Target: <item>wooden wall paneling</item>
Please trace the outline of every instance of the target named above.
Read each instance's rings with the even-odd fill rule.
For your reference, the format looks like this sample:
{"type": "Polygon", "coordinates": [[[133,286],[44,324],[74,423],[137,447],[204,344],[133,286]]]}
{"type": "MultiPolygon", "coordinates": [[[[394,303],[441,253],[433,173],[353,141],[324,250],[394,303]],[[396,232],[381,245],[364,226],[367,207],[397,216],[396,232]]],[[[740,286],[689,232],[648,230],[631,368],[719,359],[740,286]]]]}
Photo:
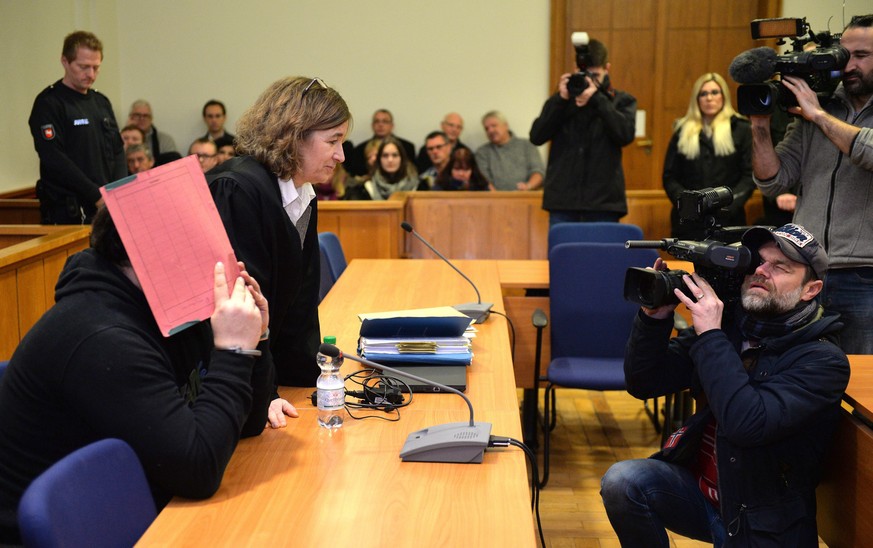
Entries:
{"type": "MultiPolygon", "coordinates": [[[[514,369],[516,382],[516,386],[520,388],[532,388],[536,349],[536,331],[531,322],[531,318],[535,309],[541,308],[550,318],[549,297],[527,297],[520,295],[506,295],[503,299],[504,312],[510,317],[514,319],[515,339],[514,369]]],[[[543,347],[541,359],[541,376],[546,374],[551,357],[550,350],[550,330],[548,326],[544,331],[543,338],[543,347]]]]}
{"type": "Polygon", "coordinates": [[[710,15],[712,0],[664,0],[662,5],[666,8],[667,21],[668,27],[673,29],[690,28],[697,28],[709,25],[710,15]]]}
{"type": "MultiPolygon", "coordinates": [[[[441,200],[420,200],[410,193],[407,200],[406,211],[406,219],[419,234],[443,254],[449,253],[452,245],[452,235],[449,229],[452,216],[451,203],[441,200]]],[[[416,238],[404,232],[406,257],[415,258],[434,258],[433,253],[422,243],[416,238]]],[[[447,255],[450,259],[454,257],[447,255]]]]}
{"type": "Polygon", "coordinates": [[[873,483],[873,459],[869,458],[873,450],[873,431],[843,408],[841,418],[822,469],[823,477],[817,489],[817,515],[819,535],[832,548],[845,548],[868,545],[873,536],[873,507],[868,503],[873,483]]]}
{"type": "Polygon", "coordinates": [[[18,313],[18,293],[16,289],[16,274],[15,270],[0,272],[0,301],[2,305],[0,309],[0,360],[8,360],[19,343],[20,337],[18,313]]]}
{"type": "Polygon", "coordinates": [[[39,224],[41,219],[38,200],[34,199],[12,198],[0,198],[0,225],[9,224],[19,225],[20,224],[39,224]]]}
{"type": "Polygon", "coordinates": [[[23,336],[51,305],[52,301],[46,301],[45,287],[47,283],[43,266],[43,261],[39,260],[19,267],[17,271],[17,284],[19,319],[19,331],[23,336]]]}
{"type": "Polygon", "coordinates": [[[451,258],[464,259],[490,258],[498,241],[494,233],[495,225],[500,221],[494,214],[494,209],[490,204],[484,207],[481,201],[454,198],[448,198],[449,218],[442,220],[440,232],[448,232],[451,242],[446,251],[440,248],[440,252],[447,253],[451,258]]]}
{"type": "Polygon", "coordinates": [[[342,245],[347,261],[357,258],[399,258],[403,252],[400,224],[403,218],[404,200],[390,200],[388,201],[332,201],[319,203],[318,232],[332,232],[337,235],[342,245]]]}

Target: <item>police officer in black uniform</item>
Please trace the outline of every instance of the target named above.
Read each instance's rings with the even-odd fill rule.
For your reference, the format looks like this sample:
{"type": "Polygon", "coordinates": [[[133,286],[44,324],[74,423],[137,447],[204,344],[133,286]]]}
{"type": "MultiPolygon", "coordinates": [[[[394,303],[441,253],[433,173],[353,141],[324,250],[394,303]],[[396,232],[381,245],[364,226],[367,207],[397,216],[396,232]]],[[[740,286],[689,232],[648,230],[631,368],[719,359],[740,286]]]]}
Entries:
{"type": "Polygon", "coordinates": [[[123,145],[114,113],[109,98],[91,88],[96,80],[102,61],[102,43],[93,33],[78,30],[65,37],[61,61],[65,72],[64,77],[44,90],[36,97],[29,121],[35,147],[40,159],[40,179],[37,184],[37,195],[40,200],[42,224],[89,224],[101,199],[99,187],[127,175],[123,145]]]}

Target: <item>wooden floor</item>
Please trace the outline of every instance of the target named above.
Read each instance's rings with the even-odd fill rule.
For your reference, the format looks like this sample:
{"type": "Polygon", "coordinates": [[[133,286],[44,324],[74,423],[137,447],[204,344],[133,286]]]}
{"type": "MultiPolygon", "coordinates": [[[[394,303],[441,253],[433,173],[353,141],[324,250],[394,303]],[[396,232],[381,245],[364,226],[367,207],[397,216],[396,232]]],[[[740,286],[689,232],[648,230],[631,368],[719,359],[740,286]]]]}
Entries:
{"type": "MultiPolygon", "coordinates": [[[[540,495],[540,511],[547,548],[618,548],[620,545],[609,523],[599,495],[599,481],[611,464],[619,460],[647,457],[657,450],[660,439],[644,410],[642,402],[623,392],[604,392],[558,389],[558,407],[556,428],[552,433],[551,473],[549,483],[540,495]]],[[[677,548],[712,546],[670,533],[671,545],[677,548]]],[[[540,451],[540,473],[542,473],[542,451],[540,451]]]]}

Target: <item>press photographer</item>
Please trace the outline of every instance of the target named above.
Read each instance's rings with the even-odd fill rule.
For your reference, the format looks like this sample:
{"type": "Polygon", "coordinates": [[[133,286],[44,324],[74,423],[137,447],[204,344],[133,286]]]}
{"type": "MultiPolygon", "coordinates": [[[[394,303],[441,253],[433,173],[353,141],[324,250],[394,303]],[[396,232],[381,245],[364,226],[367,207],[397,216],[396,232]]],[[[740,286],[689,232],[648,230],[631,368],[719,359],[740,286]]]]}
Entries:
{"type": "MultiPolygon", "coordinates": [[[[750,250],[740,244],[740,238],[750,227],[721,227],[716,220],[716,213],[733,202],[733,194],[728,186],[698,190],[683,191],[676,203],[683,224],[693,224],[701,229],[703,241],[683,240],[675,238],[647,241],[631,240],[625,243],[627,248],[650,248],[661,249],[680,260],[692,262],[698,275],[706,279],[720,299],[731,305],[739,299],[741,284],[753,260],[750,250]]],[[[655,308],[680,302],[673,289],[678,289],[691,299],[692,295],[683,280],[689,273],[682,270],[664,270],[645,268],[630,268],[626,273],[624,288],[624,298],[648,308],[655,308]]]]}
{"type": "Polygon", "coordinates": [[[841,347],[848,353],[873,354],[873,324],[867,319],[873,306],[873,204],[871,193],[873,178],[873,31],[873,14],[853,17],[840,36],[840,44],[849,54],[840,83],[829,100],[822,105],[816,92],[804,78],[784,75],[782,83],[795,97],[798,105],[787,110],[801,117],[789,127],[784,139],[774,148],[770,135],[770,118],[766,115],[752,115],[753,143],[753,172],[757,186],[767,196],[775,196],[799,186],[794,222],[801,224],[820,237],[830,259],[830,270],[822,292],[822,301],[829,309],[839,313],[845,326],[841,336],[841,347]]]}
{"type": "MultiPolygon", "coordinates": [[[[849,379],[849,364],[846,355],[833,343],[841,327],[837,318],[824,312],[817,299],[828,266],[827,255],[818,241],[802,226],[790,224],[773,231],[762,226],[748,229],[740,243],[758,258],[742,281],[741,300],[732,307],[722,302],[707,280],[696,274],[682,278],[690,296],[678,290],[673,293],[690,311],[693,325],[671,339],[675,304],[641,309],[634,323],[626,353],[624,369],[628,392],[636,398],[647,399],[690,389],[698,409],[652,458],[623,461],[612,466],[601,481],[601,494],[608,517],[623,547],[668,547],[666,529],[717,546],[784,546],[813,548],[818,546],[815,493],[823,458],[840,415],[840,401],[849,379]]],[[[654,266],[657,271],[667,267],[659,257],[654,266]]]]}
{"type": "Polygon", "coordinates": [[[776,107],[784,109],[798,106],[795,96],[776,76],[794,76],[802,79],[823,99],[829,98],[835,89],[849,58],[849,51],[834,41],[839,39],[839,35],[833,35],[827,32],[814,34],[805,19],[791,18],[754,20],[751,25],[753,39],[780,38],[779,44],[783,44],[786,37],[792,39],[792,51],[778,56],[771,48],[761,47],[741,53],[733,61],[729,69],[732,78],[741,84],[738,89],[738,108],[740,113],[746,115],[772,114],[776,107]]]}
{"type": "Polygon", "coordinates": [[[617,222],[627,211],[621,148],[633,142],[635,129],[636,99],[627,93],[613,89],[609,77],[610,65],[607,61],[607,48],[597,40],[588,40],[587,33],[573,33],[578,73],[564,73],[558,81],[558,91],[545,102],[541,114],[533,123],[530,133],[530,141],[538,146],[552,140],[544,185],[543,208],[549,211],[551,225],[561,222],[587,222],[602,221],[617,222]]]}

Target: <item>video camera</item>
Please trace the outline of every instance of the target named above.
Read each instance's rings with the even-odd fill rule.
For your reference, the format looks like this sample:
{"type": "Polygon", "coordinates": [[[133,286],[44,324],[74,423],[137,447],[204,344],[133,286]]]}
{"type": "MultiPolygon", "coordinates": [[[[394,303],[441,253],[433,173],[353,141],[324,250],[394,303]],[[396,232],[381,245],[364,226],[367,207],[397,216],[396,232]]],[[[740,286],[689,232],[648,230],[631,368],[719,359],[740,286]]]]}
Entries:
{"type": "Polygon", "coordinates": [[[740,84],[737,94],[738,110],[742,115],[770,115],[777,105],[784,110],[798,105],[795,95],[778,80],[772,78],[777,75],[801,77],[821,99],[829,98],[839,82],[849,58],[849,52],[838,43],[840,35],[827,32],[814,34],[804,18],[778,18],[774,19],[758,19],[751,22],[751,34],[753,39],[779,38],[778,45],[785,45],[785,38],[792,39],[792,51],[778,56],[771,48],[761,47],[746,51],[737,56],[731,64],[729,71],[734,80],[740,84]],[[804,48],[809,44],[815,44],[815,49],[804,48]]]}
{"type": "MultiPolygon", "coordinates": [[[[656,240],[631,240],[626,242],[626,248],[649,248],[662,249],[678,259],[692,262],[697,273],[709,283],[723,302],[730,305],[739,299],[742,282],[751,264],[752,252],[738,242],[749,227],[720,227],[715,220],[715,212],[733,202],[732,190],[726,186],[699,190],[685,190],[677,201],[681,222],[699,222],[706,227],[704,241],[679,240],[675,238],[656,240]]],[[[694,298],[681,277],[689,273],[682,270],[657,271],[649,268],[629,268],[626,273],[623,293],[626,300],[651,308],[680,302],[673,291],[676,287],[690,298],[694,298]]]]}
{"type": "Polygon", "coordinates": [[[589,85],[586,77],[591,78],[592,81],[596,81],[596,77],[588,71],[588,67],[592,65],[592,57],[589,48],[589,37],[587,32],[574,32],[571,36],[571,40],[576,52],[576,64],[579,71],[571,75],[567,83],[567,87],[570,97],[576,97],[583,93],[589,85]]]}

